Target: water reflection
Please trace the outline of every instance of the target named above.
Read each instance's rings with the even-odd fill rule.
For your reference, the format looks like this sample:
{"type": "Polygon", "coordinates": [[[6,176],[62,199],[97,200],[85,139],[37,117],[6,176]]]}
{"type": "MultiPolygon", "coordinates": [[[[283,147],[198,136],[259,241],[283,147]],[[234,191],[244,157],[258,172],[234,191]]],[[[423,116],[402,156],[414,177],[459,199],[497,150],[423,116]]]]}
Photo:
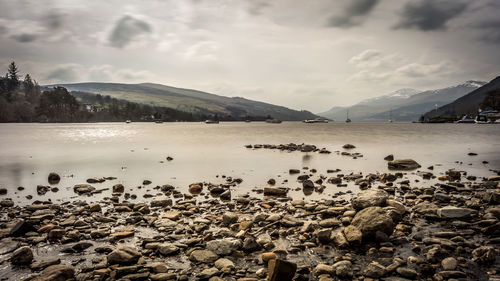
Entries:
{"type": "Polygon", "coordinates": [[[304,167],[308,165],[313,157],[314,156],[308,153],[302,155],[302,166],[304,167]]]}

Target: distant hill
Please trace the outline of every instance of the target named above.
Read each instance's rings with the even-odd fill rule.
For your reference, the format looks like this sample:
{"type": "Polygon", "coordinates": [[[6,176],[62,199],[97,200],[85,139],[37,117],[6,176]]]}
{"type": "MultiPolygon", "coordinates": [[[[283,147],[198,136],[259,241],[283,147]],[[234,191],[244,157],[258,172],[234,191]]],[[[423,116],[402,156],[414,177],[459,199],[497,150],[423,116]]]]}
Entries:
{"type": "Polygon", "coordinates": [[[226,97],[195,90],[179,88],[158,84],[149,83],[135,84],[107,83],[97,83],[92,82],[84,83],[48,85],[47,87],[58,86],[66,87],[70,91],[75,91],[106,95],[122,100],[127,100],[133,102],[156,106],[167,107],[190,113],[210,115],[217,115],[221,117],[230,117],[239,120],[245,120],[248,116],[265,118],[269,116],[277,119],[294,121],[317,118],[317,116],[308,111],[299,111],[280,106],[270,104],[246,99],[239,97],[226,97]]]}
{"type": "MultiPolygon", "coordinates": [[[[342,121],[346,120],[347,110],[349,110],[349,118],[353,120],[358,121],[366,120],[368,116],[379,113],[383,112],[390,109],[392,105],[397,103],[408,98],[413,95],[419,93],[419,91],[414,89],[402,89],[386,95],[377,97],[364,100],[352,106],[348,107],[334,107],[327,111],[326,112],[318,113],[318,115],[334,120],[342,121]]],[[[383,118],[388,120],[388,117],[383,118]]]]}
{"type": "Polygon", "coordinates": [[[431,110],[424,115],[424,117],[426,120],[437,117],[444,116],[459,116],[472,114],[475,115],[480,108],[480,106],[488,95],[491,94],[500,95],[500,75],[488,83],[477,89],[457,99],[450,103],[440,107],[435,110],[431,110]]]}
{"type": "Polygon", "coordinates": [[[351,107],[335,107],[326,112],[317,114],[332,119],[341,120],[345,119],[347,109],[349,109],[349,118],[356,121],[386,121],[390,119],[397,121],[417,121],[422,114],[439,106],[446,104],[455,100],[486,84],[486,82],[476,81],[467,81],[467,82],[451,87],[436,90],[420,91],[412,89],[402,89],[392,93],[375,98],[365,100],[351,107]]]}

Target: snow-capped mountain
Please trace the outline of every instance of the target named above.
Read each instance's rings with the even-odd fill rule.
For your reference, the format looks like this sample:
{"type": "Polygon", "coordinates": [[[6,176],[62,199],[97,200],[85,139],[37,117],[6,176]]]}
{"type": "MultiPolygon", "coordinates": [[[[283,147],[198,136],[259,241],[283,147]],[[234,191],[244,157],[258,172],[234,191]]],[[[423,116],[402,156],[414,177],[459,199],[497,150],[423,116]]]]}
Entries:
{"type": "Polygon", "coordinates": [[[421,92],[421,91],[409,88],[403,88],[405,89],[400,89],[394,92],[381,96],[364,100],[357,104],[364,104],[383,103],[404,99],[410,98],[412,96],[421,92]]]}
{"type": "Polygon", "coordinates": [[[347,109],[349,109],[349,118],[356,121],[385,121],[390,118],[396,121],[411,121],[418,120],[419,116],[435,108],[436,104],[439,106],[449,103],[469,93],[486,84],[486,82],[469,80],[461,84],[440,89],[424,91],[406,88],[381,96],[365,100],[350,107],[334,107],[328,111],[317,114],[327,118],[340,121],[345,119],[347,109]]]}

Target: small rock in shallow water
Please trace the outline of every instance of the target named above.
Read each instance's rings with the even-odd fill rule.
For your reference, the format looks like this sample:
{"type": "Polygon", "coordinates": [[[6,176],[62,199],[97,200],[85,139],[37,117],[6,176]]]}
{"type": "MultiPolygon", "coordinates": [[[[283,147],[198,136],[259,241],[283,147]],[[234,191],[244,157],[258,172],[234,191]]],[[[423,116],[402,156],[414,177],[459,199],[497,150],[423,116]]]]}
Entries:
{"type": "Polygon", "coordinates": [[[389,161],[393,161],[394,160],[394,156],[391,154],[389,155],[385,157],[384,156],[384,160],[389,161]]]}
{"type": "Polygon", "coordinates": [[[396,160],[388,162],[388,168],[392,170],[413,170],[421,167],[415,160],[409,159],[403,159],[401,160],[396,160]]]}
{"type": "Polygon", "coordinates": [[[48,182],[51,184],[58,184],[60,181],[60,177],[57,173],[51,172],[50,174],[49,172],[48,178],[48,182]]]}

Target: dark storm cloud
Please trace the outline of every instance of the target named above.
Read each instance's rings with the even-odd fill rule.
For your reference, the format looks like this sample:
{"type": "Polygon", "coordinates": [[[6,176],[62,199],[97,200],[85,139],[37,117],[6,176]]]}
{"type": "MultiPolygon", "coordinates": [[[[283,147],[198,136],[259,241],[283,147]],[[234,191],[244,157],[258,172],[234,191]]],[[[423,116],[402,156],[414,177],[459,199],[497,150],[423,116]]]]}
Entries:
{"type": "Polygon", "coordinates": [[[116,24],[111,33],[109,39],[111,46],[118,48],[122,48],[129,44],[136,36],[144,34],[150,33],[152,29],[149,23],[146,22],[128,15],[121,18],[116,24]]]}
{"type": "Polygon", "coordinates": [[[346,28],[362,24],[362,17],[368,15],[374,8],[380,0],[351,0],[351,1],[342,14],[331,17],[328,23],[329,26],[346,28]]]}
{"type": "Polygon", "coordinates": [[[78,77],[77,72],[74,68],[73,66],[62,66],[57,68],[51,72],[47,75],[46,79],[50,80],[54,80],[60,82],[72,82],[76,81],[78,77]]]}
{"type": "Polygon", "coordinates": [[[59,29],[59,28],[63,26],[63,15],[58,13],[49,13],[42,17],[42,21],[43,23],[48,29],[53,30],[59,29]]]}
{"type": "Polygon", "coordinates": [[[269,2],[260,0],[249,0],[249,5],[248,12],[253,15],[260,15],[264,9],[270,6],[269,2]]]}
{"type": "Polygon", "coordinates": [[[461,0],[417,0],[408,2],[403,8],[400,21],[395,27],[397,29],[418,29],[423,31],[444,30],[448,21],[460,15],[465,11],[469,4],[461,0]]]}
{"type": "Polygon", "coordinates": [[[10,37],[18,42],[23,43],[28,43],[36,40],[37,39],[37,35],[35,34],[22,33],[22,34],[13,35],[10,37]]]}
{"type": "Polygon", "coordinates": [[[479,39],[488,43],[496,44],[500,44],[500,19],[494,19],[490,20],[485,20],[476,24],[473,26],[483,32],[479,39]]]}

